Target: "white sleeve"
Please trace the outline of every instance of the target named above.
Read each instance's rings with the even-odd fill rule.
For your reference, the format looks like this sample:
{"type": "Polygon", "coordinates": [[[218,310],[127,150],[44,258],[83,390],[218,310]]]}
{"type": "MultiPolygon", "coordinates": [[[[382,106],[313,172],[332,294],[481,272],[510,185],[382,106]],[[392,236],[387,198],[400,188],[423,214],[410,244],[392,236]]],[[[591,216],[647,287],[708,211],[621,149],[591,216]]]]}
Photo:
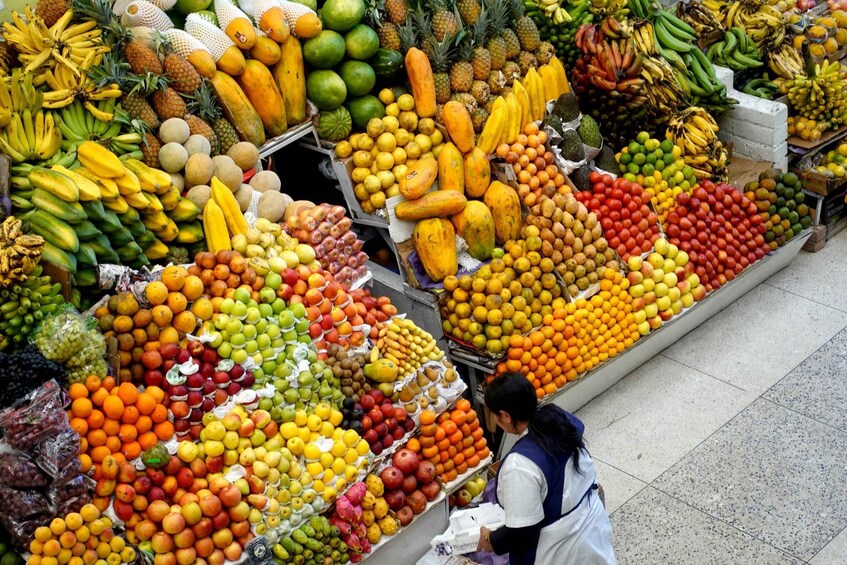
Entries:
{"type": "Polygon", "coordinates": [[[505,511],[507,527],[516,528],[531,526],[543,520],[544,516],[543,503],[547,493],[547,486],[545,478],[540,468],[529,459],[522,455],[516,453],[508,456],[503,464],[498,477],[497,492],[499,502],[505,511]]]}

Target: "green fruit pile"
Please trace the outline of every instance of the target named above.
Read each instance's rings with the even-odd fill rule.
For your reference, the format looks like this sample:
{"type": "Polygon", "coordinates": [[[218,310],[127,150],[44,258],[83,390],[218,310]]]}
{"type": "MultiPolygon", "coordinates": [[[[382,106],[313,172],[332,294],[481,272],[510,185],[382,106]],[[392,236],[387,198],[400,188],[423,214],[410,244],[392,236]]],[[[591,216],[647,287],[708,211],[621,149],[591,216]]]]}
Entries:
{"type": "Polygon", "coordinates": [[[339,529],[331,525],[328,519],[323,516],[312,516],[308,522],[300,526],[290,534],[280,540],[272,549],[276,563],[284,565],[309,562],[320,563],[348,563],[347,545],[341,539],[339,529]]]}
{"type": "Polygon", "coordinates": [[[812,225],[812,220],[809,207],[805,202],[805,195],[802,191],[800,180],[795,173],[783,173],[776,169],[772,169],[762,173],[757,181],[752,181],[745,186],[745,194],[754,201],[767,229],[764,235],[765,240],[773,251],[789,241],[795,236],[812,225]]]}
{"type": "Polygon", "coordinates": [[[61,294],[61,285],[57,283],[52,283],[50,277],[41,275],[43,268],[39,265],[34,268],[24,283],[11,285],[5,289],[0,290],[0,349],[5,349],[11,343],[15,348],[24,346],[32,333],[41,321],[57,311],[65,301],[61,294]]]}

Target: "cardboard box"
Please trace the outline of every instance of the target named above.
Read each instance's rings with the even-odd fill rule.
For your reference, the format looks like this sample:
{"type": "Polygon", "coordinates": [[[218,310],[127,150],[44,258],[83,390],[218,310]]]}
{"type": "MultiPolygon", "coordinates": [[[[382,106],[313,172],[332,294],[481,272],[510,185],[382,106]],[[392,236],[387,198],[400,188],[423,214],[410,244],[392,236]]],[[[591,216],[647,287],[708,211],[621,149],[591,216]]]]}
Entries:
{"type": "Polygon", "coordinates": [[[444,534],[435,537],[431,542],[433,549],[444,554],[462,554],[476,552],[481,527],[484,526],[492,530],[496,529],[505,525],[505,511],[498,505],[484,502],[477,507],[454,511],[450,517],[450,526],[444,534]]]}

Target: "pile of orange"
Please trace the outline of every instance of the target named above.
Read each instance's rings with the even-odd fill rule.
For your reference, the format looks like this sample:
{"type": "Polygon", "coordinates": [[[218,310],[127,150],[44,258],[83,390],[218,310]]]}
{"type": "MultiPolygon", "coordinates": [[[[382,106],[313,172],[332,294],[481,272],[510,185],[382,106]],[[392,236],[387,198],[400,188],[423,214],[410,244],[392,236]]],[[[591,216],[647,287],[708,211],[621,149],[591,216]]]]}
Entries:
{"type": "Polygon", "coordinates": [[[139,383],[143,381],[144,367],[140,360],[145,351],[158,350],[162,344],[179,343],[188,334],[193,333],[199,321],[210,320],[213,313],[212,303],[203,297],[204,287],[199,277],[190,275],[183,266],[169,266],[162,271],[161,280],[149,283],[145,290],[145,298],[151,307],[143,309],[132,292],[121,292],[111,297],[106,304],[98,308],[95,313],[100,329],[107,338],[114,337],[118,342],[121,380],[132,380],[139,383]]]}
{"type": "Polygon", "coordinates": [[[453,481],[459,476],[476,467],[489,455],[489,449],[479,420],[469,401],[465,399],[460,399],[453,410],[449,410],[437,416],[432,409],[423,410],[420,415],[421,432],[419,437],[409,440],[407,447],[435,465],[438,476],[444,482],[453,481]]]}
{"type": "Polygon", "coordinates": [[[265,285],[265,278],[248,266],[247,259],[237,251],[221,250],[216,253],[208,252],[201,252],[196,254],[194,264],[190,265],[187,272],[190,276],[198,278],[203,286],[203,292],[216,312],[220,311],[218,306],[224,298],[232,298],[236,289],[243,287],[250,291],[252,299],[259,301],[259,292],[265,285]]]}
{"type": "Polygon", "coordinates": [[[532,206],[542,194],[549,197],[556,193],[567,194],[571,193],[571,186],[566,183],[566,179],[555,163],[555,156],[545,145],[548,139],[546,131],[540,130],[537,123],[529,123],[513,144],[501,144],[496,151],[497,155],[511,165],[518,182],[518,192],[522,199],[528,206],[532,206]]]}
{"type": "Polygon", "coordinates": [[[81,437],[79,457],[83,473],[94,467],[94,479],[100,479],[102,461],[110,455],[118,461],[131,461],[160,441],[167,441],[174,436],[174,426],[169,420],[164,391],[158,387],[148,387],[141,393],[132,383],[126,382],[118,385],[112,377],[101,379],[93,374],[83,383],[72,384],[69,389],[71,403],[68,415],[71,426],[81,437]]]}
{"type": "Polygon", "coordinates": [[[510,338],[507,360],[499,364],[493,378],[505,372],[517,372],[526,376],[533,385],[539,398],[553,393],[570,381],[630,347],[640,337],[631,308],[632,298],[627,291],[630,282],[618,272],[608,268],[603,271],[599,292],[590,298],[577,300],[566,304],[562,301],[554,304],[553,313],[544,316],[541,327],[525,336],[515,335],[510,338]]]}

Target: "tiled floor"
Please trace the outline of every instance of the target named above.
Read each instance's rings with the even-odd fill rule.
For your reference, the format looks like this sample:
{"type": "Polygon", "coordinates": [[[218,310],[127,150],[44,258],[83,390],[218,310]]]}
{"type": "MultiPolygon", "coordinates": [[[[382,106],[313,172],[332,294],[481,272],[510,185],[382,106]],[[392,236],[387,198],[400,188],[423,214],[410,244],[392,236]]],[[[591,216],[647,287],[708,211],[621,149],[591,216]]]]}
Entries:
{"type": "Polygon", "coordinates": [[[586,426],[586,434],[612,517],[617,558],[621,564],[780,564],[847,565],[847,235],[844,231],[817,254],[801,253],[790,265],[578,411],[586,426]]]}

